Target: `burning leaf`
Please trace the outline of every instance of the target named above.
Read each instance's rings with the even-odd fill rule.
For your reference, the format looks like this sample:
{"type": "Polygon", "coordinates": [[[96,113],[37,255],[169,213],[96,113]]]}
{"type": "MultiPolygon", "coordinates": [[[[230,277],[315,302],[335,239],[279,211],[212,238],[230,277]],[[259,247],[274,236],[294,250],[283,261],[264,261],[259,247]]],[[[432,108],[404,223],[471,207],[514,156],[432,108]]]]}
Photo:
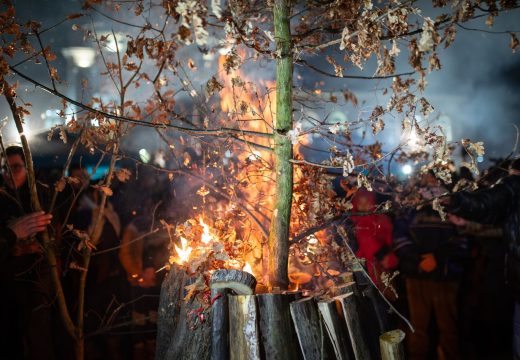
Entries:
{"type": "Polygon", "coordinates": [[[111,188],[103,185],[93,185],[92,187],[99,191],[103,193],[107,196],[112,196],[113,194],[113,192],[111,188]]]}
{"type": "Polygon", "coordinates": [[[206,284],[202,275],[199,275],[196,281],[192,284],[185,286],[185,289],[187,292],[186,296],[184,297],[184,301],[187,302],[198,292],[200,291],[204,291],[206,288],[206,284]]]}
{"type": "Polygon", "coordinates": [[[202,196],[207,196],[210,192],[208,188],[204,186],[202,186],[196,193],[197,195],[202,196]]]}
{"type": "Polygon", "coordinates": [[[131,172],[127,169],[124,168],[116,172],[116,176],[120,182],[125,182],[129,180],[131,176],[131,172]]]}

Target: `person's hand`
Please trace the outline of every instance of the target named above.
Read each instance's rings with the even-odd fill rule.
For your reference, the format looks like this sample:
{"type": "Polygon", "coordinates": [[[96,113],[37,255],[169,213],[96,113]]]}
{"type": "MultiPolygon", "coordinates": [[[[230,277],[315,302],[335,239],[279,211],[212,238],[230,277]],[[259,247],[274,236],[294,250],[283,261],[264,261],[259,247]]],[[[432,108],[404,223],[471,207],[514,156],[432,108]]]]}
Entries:
{"type": "Polygon", "coordinates": [[[7,225],[16,235],[18,239],[24,239],[44,230],[48,224],[50,224],[52,218],[52,214],[46,214],[42,211],[23,216],[12,221],[7,225]]]}
{"type": "Polygon", "coordinates": [[[149,267],[145,269],[144,270],[139,280],[137,284],[141,287],[146,288],[152,287],[156,285],[156,273],[154,268],[150,267],[149,267]]]}
{"type": "Polygon", "coordinates": [[[398,260],[394,253],[389,253],[385,255],[381,261],[381,266],[382,266],[384,270],[390,270],[395,269],[398,265],[398,260]]]}
{"type": "Polygon", "coordinates": [[[452,214],[448,214],[448,218],[450,222],[457,226],[465,226],[467,223],[468,222],[464,219],[452,214]]]}
{"type": "Polygon", "coordinates": [[[422,254],[422,259],[419,265],[420,270],[424,272],[429,273],[436,269],[437,265],[436,259],[432,253],[428,253],[423,255],[422,254]]]}

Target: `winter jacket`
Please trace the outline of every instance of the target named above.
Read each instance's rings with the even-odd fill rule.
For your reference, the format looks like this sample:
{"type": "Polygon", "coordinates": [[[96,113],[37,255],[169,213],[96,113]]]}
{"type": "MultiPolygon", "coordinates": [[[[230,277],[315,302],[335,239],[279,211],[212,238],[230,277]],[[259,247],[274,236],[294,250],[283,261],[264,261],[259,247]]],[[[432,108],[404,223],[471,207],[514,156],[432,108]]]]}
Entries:
{"type": "Polygon", "coordinates": [[[0,229],[0,263],[6,259],[11,249],[15,243],[17,239],[16,234],[8,227],[3,227],[1,228],[0,229]]]}
{"type": "Polygon", "coordinates": [[[402,273],[408,277],[441,281],[459,280],[463,274],[469,254],[467,239],[459,235],[455,226],[449,222],[442,220],[436,211],[429,207],[425,207],[420,210],[412,210],[398,217],[394,224],[394,250],[398,257],[402,273]],[[423,272],[419,266],[423,255],[433,253],[437,264],[436,268],[431,272],[423,272]]]}
{"type": "Polygon", "coordinates": [[[516,175],[512,175],[503,179],[492,187],[478,190],[474,192],[462,192],[454,194],[450,204],[446,209],[450,212],[465,219],[487,224],[503,225],[503,237],[507,244],[506,271],[506,277],[516,300],[520,300],[520,176],[516,175]]]}
{"type": "MultiPolygon", "coordinates": [[[[353,227],[353,232],[356,243],[355,250],[357,258],[364,258],[366,261],[367,268],[370,275],[374,282],[378,282],[378,276],[382,271],[392,269],[397,267],[398,259],[392,251],[392,232],[393,226],[389,216],[378,214],[372,214],[361,216],[352,216],[351,220],[353,227]],[[381,261],[387,255],[387,268],[382,267],[381,261]]],[[[359,211],[358,206],[359,200],[363,197],[371,207],[371,211],[375,210],[376,200],[374,192],[370,192],[362,189],[358,190],[352,201],[354,211],[359,211]]]]}

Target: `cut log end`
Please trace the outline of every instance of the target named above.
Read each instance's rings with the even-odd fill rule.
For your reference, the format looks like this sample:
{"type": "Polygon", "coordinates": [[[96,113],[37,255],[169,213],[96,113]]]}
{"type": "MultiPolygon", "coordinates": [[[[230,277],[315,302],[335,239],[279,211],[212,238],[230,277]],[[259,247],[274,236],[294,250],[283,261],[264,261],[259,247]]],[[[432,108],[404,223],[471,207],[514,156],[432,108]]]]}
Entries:
{"type": "Polygon", "coordinates": [[[221,269],[215,271],[212,275],[210,283],[210,287],[213,289],[228,289],[233,291],[238,295],[253,295],[256,285],[256,278],[251,274],[247,272],[239,270],[231,269],[221,269]]]}

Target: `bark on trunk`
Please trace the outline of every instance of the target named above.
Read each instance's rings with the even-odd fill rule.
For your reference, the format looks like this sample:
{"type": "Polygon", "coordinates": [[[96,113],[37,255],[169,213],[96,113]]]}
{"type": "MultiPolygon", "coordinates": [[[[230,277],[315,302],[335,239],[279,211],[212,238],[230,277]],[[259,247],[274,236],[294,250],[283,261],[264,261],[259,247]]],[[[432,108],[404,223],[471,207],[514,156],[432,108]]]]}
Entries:
{"type": "Polygon", "coordinates": [[[290,27],[290,0],[275,0],[273,6],[274,26],[277,52],[276,69],[276,88],[277,92],[276,109],[276,119],[274,135],[275,175],[276,184],[274,209],[271,224],[269,238],[269,282],[272,287],[287,288],[288,284],[288,240],[292,198],[293,176],[292,165],[290,161],[292,157],[292,145],[287,135],[292,126],[292,83],[293,63],[290,27]]]}
{"type": "Polygon", "coordinates": [[[261,348],[262,358],[275,360],[279,359],[288,360],[301,358],[299,345],[290,312],[290,303],[295,300],[295,294],[261,294],[257,296],[260,322],[259,322],[261,337],[261,348]]]}

